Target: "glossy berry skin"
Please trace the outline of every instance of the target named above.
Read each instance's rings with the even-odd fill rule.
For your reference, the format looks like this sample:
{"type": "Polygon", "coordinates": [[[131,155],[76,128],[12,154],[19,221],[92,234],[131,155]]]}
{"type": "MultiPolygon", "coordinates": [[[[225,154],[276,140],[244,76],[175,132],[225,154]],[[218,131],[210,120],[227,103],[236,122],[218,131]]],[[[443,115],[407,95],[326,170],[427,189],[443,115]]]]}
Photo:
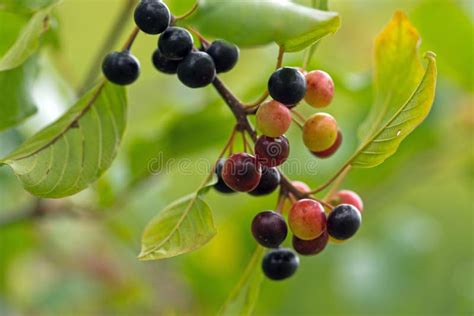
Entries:
{"type": "Polygon", "coordinates": [[[276,249],[269,252],[265,255],[262,261],[262,269],[264,273],[269,279],[274,280],[282,280],[291,277],[296,271],[299,265],[299,258],[292,250],[283,248],[284,249],[276,249]]]}
{"type": "Polygon", "coordinates": [[[171,60],[165,57],[159,50],[160,49],[156,49],[152,57],[152,61],[156,69],[161,72],[167,74],[175,74],[177,73],[177,69],[181,61],[177,60],[171,60]]]}
{"type": "Polygon", "coordinates": [[[158,47],[160,51],[166,58],[174,60],[178,60],[182,59],[188,55],[192,51],[193,47],[193,39],[190,33],[186,29],[178,27],[168,27],[160,36],[158,43],[158,47]]]}
{"type": "Polygon", "coordinates": [[[326,217],[323,206],[319,202],[309,199],[302,199],[293,204],[293,205],[289,212],[288,219],[288,223],[293,234],[300,239],[305,240],[311,240],[320,236],[326,229],[326,217]]]}
{"type": "Polygon", "coordinates": [[[104,59],[102,65],[102,70],[105,76],[109,81],[118,85],[127,85],[133,83],[139,77],[140,71],[140,64],[138,60],[128,51],[121,52],[113,52],[107,55],[104,59]]]}
{"type": "Polygon", "coordinates": [[[335,154],[340,147],[342,143],[343,139],[342,133],[339,130],[337,136],[335,143],[329,148],[325,150],[318,152],[312,152],[313,155],[321,159],[328,158],[335,154]]]}
{"type": "Polygon", "coordinates": [[[283,217],[279,214],[275,212],[271,211],[265,211],[256,215],[252,222],[251,228],[253,236],[258,243],[263,246],[269,248],[277,248],[286,238],[288,231],[286,223],[283,217]]]}
{"type": "Polygon", "coordinates": [[[274,100],[272,100],[262,104],[258,109],[256,115],[256,122],[258,130],[264,135],[270,137],[278,137],[283,135],[289,128],[291,124],[292,118],[291,112],[286,106],[279,102],[274,100]]]}
{"type": "Polygon", "coordinates": [[[303,140],[305,145],[310,151],[315,152],[320,152],[328,149],[335,144],[338,134],[338,129],[336,120],[330,115],[325,113],[316,113],[307,119],[304,125],[303,130],[303,140]]]}
{"type": "Polygon", "coordinates": [[[311,106],[316,108],[320,108],[328,106],[331,102],[333,98],[334,94],[334,83],[331,77],[326,72],[319,70],[315,70],[306,74],[307,89],[305,97],[305,101],[311,106]]]}
{"type": "Polygon", "coordinates": [[[275,191],[278,187],[280,183],[281,176],[277,169],[275,168],[262,167],[262,175],[259,183],[257,187],[253,190],[249,192],[250,195],[257,196],[261,196],[270,194],[275,191]]]}
{"type": "Polygon", "coordinates": [[[302,255],[316,255],[324,250],[328,242],[329,236],[325,230],[320,236],[312,240],[303,240],[293,235],[292,243],[294,250],[298,253],[302,255]]]}
{"type": "Polygon", "coordinates": [[[215,169],[215,173],[217,177],[217,181],[214,185],[214,189],[219,192],[226,194],[230,193],[234,193],[235,191],[226,185],[222,177],[222,171],[225,161],[225,159],[220,159],[217,163],[215,169]]]}
{"type": "Polygon", "coordinates": [[[284,163],[287,159],[289,155],[289,143],[287,137],[281,136],[275,138],[264,136],[260,136],[257,141],[255,145],[255,153],[258,161],[262,166],[271,167],[275,167],[280,165],[284,163]]]}
{"type": "MultiPolygon", "coordinates": [[[[311,190],[311,189],[306,183],[299,181],[292,181],[292,184],[295,188],[304,193],[312,191],[311,190]]],[[[288,213],[292,206],[291,200],[290,199],[286,199],[282,208],[282,213],[284,214],[288,213]]],[[[294,195],[292,193],[288,193],[292,196],[294,195]]]]}
{"type": "Polygon", "coordinates": [[[226,185],[233,189],[234,191],[247,192],[254,190],[259,184],[261,177],[261,168],[255,157],[246,153],[237,153],[229,157],[223,165],[222,173],[222,177],[226,185]]]}
{"type": "Polygon", "coordinates": [[[159,34],[166,30],[170,23],[171,19],[171,15],[169,10],[167,6],[162,1],[158,0],[142,0],[138,5],[135,10],[134,15],[135,22],[138,27],[145,33],[150,34],[159,34]]]}
{"type": "Polygon", "coordinates": [[[359,211],[353,206],[348,204],[341,204],[334,208],[332,212],[329,215],[327,221],[327,230],[329,235],[335,239],[340,240],[345,240],[350,238],[356,233],[360,226],[361,222],[361,215],[359,211]]]}
{"type": "Polygon", "coordinates": [[[274,72],[271,76],[268,83],[268,90],[272,98],[277,101],[286,105],[291,106],[296,104],[300,102],[304,97],[306,93],[306,80],[304,76],[298,69],[289,67],[283,67],[274,72]]]}
{"type": "Polygon", "coordinates": [[[191,88],[199,88],[204,87],[210,84],[214,79],[216,75],[215,67],[214,63],[212,59],[207,53],[201,52],[191,52],[179,65],[177,71],[179,80],[185,85],[191,88]]]}
{"type": "Polygon", "coordinates": [[[331,204],[335,205],[344,204],[349,204],[353,206],[362,213],[364,208],[363,202],[361,198],[356,192],[349,190],[341,190],[335,194],[333,201],[331,201],[331,204]]]}
{"type": "Polygon", "coordinates": [[[239,57],[239,48],[235,45],[229,42],[222,40],[216,40],[208,47],[206,51],[212,58],[215,64],[216,68],[216,72],[219,73],[227,72],[234,68],[238,61],[239,57]]]}

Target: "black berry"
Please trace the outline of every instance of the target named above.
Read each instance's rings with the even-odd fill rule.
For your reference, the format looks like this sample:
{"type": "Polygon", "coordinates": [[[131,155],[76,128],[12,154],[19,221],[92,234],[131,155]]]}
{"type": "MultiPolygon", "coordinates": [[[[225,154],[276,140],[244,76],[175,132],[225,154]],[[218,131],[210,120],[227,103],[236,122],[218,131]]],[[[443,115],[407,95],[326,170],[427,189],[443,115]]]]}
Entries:
{"type": "Polygon", "coordinates": [[[276,248],[285,240],[288,231],[286,223],[283,217],[279,214],[275,212],[271,211],[265,211],[256,215],[252,222],[251,229],[254,237],[258,243],[265,247],[270,248],[276,248]]]}
{"type": "Polygon", "coordinates": [[[329,215],[327,221],[327,230],[330,236],[338,240],[345,240],[350,238],[356,233],[360,226],[361,222],[361,215],[359,211],[354,206],[347,204],[341,204],[333,209],[329,215]]]}
{"type": "Polygon", "coordinates": [[[295,105],[303,99],[306,93],[306,81],[304,76],[298,69],[289,67],[285,67],[279,69],[273,73],[269,80],[268,85],[268,90],[272,98],[279,102],[289,106],[295,105]]]}
{"type": "Polygon", "coordinates": [[[296,271],[299,265],[299,258],[294,252],[289,249],[277,249],[271,251],[267,253],[263,259],[262,264],[262,268],[264,273],[269,279],[276,280],[282,280],[287,278],[293,275],[296,271]]]}
{"type": "Polygon", "coordinates": [[[156,49],[152,57],[152,60],[154,65],[157,70],[163,73],[170,74],[175,74],[177,73],[177,69],[181,61],[177,60],[171,60],[165,57],[159,50],[160,49],[156,49]]]}
{"type": "Polygon", "coordinates": [[[198,88],[206,86],[210,84],[214,79],[216,75],[215,65],[211,57],[207,53],[203,52],[192,52],[182,61],[178,67],[178,77],[181,82],[187,86],[191,88],[198,88]]]}
{"type": "Polygon", "coordinates": [[[320,236],[312,240],[302,240],[295,236],[293,236],[292,242],[294,250],[298,253],[302,255],[315,255],[319,253],[324,250],[328,242],[328,234],[325,230],[320,236]]]}
{"type": "Polygon", "coordinates": [[[168,27],[160,36],[158,43],[158,47],[160,51],[165,57],[169,59],[178,60],[182,59],[188,55],[191,51],[193,47],[193,39],[190,33],[186,29],[178,27],[168,27]]]}
{"type": "Polygon", "coordinates": [[[262,175],[259,183],[257,187],[252,191],[248,193],[255,196],[260,196],[269,194],[275,191],[278,187],[280,183],[280,174],[276,168],[262,167],[262,175]]]}
{"type": "Polygon", "coordinates": [[[138,5],[135,10],[134,15],[135,22],[138,27],[144,32],[148,34],[157,34],[161,33],[167,29],[170,23],[171,17],[170,12],[168,8],[164,3],[159,0],[142,0],[138,5]]]}
{"type": "Polygon", "coordinates": [[[104,59],[102,65],[102,70],[106,78],[110,81],[116,84],[121,85],[127,85],[132,83],[139,77],[140,69],[140,65],[138,60],[128,51],[123,51],[121,52],[113,52],[107,55],[104,59]]]}
{"type": "Polygon", "coordinates": [[[222,193],[234,193],[235,191],[226,185],[223,179],[222,178],[222,169],[225,162],[225,159],[221,159],[217,162],[216,166],[215,171],[217,177],[217,181],[214,185],[215,190],[222,193]]]}
{"type": "Polygon", "coordinates": [[[231,70],[236,64],[239,58],[239,48],[235,45],[226,41],[222,40],[216,40],[211,44],[207,50],[207,52],[212,58],[215,64],[217,73],[227,72],[231,70]]]}

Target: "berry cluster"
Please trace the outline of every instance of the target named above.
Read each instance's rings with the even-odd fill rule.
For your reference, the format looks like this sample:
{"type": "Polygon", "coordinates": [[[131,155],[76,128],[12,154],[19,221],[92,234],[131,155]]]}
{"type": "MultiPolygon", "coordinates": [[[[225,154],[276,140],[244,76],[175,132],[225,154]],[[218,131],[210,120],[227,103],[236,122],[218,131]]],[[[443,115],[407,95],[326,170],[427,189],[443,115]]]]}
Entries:
{"type": "MultiPolygon", "coordinates": [[[[334,96],[334,84],[331,77],[324,71],[316,70],[308,72],[293,67],[281,67],[272,74],[268,82],[268,93],[272,99],[246,108],[241,107],[246,128],[239,121],[226,148],[230,150],[228,157],[217,161],[214,169],[218,179],[213,188],[222,193],[246,192],[254,196],[268,195],[280,187],[279,203],[275,211],[265,211],[256,215],[252,222],[251,229],[255,240],[264,247],[273,249],[263,258],[262,269],[267,277],[274,280],[282,280],[294,274],[299,264],[297,253],[304,255],[314,255],[320,253],[330,241],[338,243],[351,238],[357,231],[361,223],[362,201],[356,193],[347,190],[338,192],[323,202],[313,197],[311,190],[304,182],[289,182],[277,168],[287,160],[290,152],[290,144],[285,135],[293,121],[301,128],[303,141],[311,153],[318,158],[327,158],[334,154],[342,144],[342,135],[334,118],[326,113],[316,113],[306,119],[294,109],[303,99],[315,109],[329,106],[334,96]],[[233,153],[234,136],[236,132],[243,133],[244,152],[233,153]],[[280,247],[288,235],[288,227],[292,234],[292,245],[294,250],[280,247]],[[246,115],[255,114],[259,137],[250,126],[246,115]],[[249,151],[245,133],[250,134],[256,145],[249,151]]],[[[215,74],[230,71],[236,64],[239,57],[239,50],[237,46],[222,40],[209,43],[196,32],[201,44],[201,49],[195,49],[193,37],[186,29],[175,26],[176,18],[172,16],[167,6],[159,0],[142,0],[136,8],[134,17],[138,29],[147,34],[160,34],[157,47],[152,57],[154,67],[165,74],[176,74],[182,83],[191,88],[204,87],[214,82],[214,86],[221,84],[215,74]]],[[[103,61],[103,73],[109,81],[121,85],[131,84],[139,77],[140,67],[139,61],[129,52],[134,36],[123,51],[110,53],[103,61]]]]}
{"type": "MultiPolygon", "coordinates": [[[[268,91],[272,99],[259,105],[256,114],[257,129],[261,134],[256,141],[253,155],[246,152],[232,154],[226,159],[220,159],[215,169],[218,180],[214,187],[218,191],[223,193],[246,192],[255,196],[270,194],[280,186],[281,175],[277,168],[288,159],[290,148],[289,141],[284,135],[290,127],[295,112],[293,108],[304,99],[311,106],[317,108],[328,106],[331,102],[334,95],[334,85],[330,76],[325,72],[318,70],[307,73],[297,68],[283,67],[272,73],[268,83],[268,91]]],[[[290,192],[281,192],[279,207],[274,211],[265,211],[256,215],[251,224],[251,231],[256,241],[261,245],[272,250],[267,253],[262,262],[262,270],[269,279],[282,280],[294,274],[299,265],[299,259],[296,253],[303,255],[315,255],[323,251],[329,241],[339,243],[352,237],[357,231],[361,223],[362,201],[355,192],[345,190],[337,192],[328,203],[309,198],[311,189],[304,183],[296,181],[291,183],[305,198],[298,199],[290,192]],[[288,235],[288,227],[292,234],[292,246],[295,251],[280,247],[288,235]],[[287,212],[287,220],[283,217],[287,212]]],[[[335,153],[342,143],[342,135],[338,128],[336,121],[331,115],[324,113],[315,113],[300,125],[305,146],[317,157],[326,158],[335,153]]]]}
{"type": "MultiPolygon", "coordinates": [[[[176,74],[183,84],[191,88],[202,88],[213,82],[217,73],[227,72],[235,66],[239,57],[239,50],[237,46],[222,40],[217,40],[198,51],[194,46],[193,36],[184,28],[173,26],[175,19],[171,14],[166,4],[158,0],[141,0],[135,10],[134,16],[136,25],[142,32],[153,35],[160,34],[157,47],[152,56],[152,63],[158,71],[167,74],[176,74]]],[[[127,48],[120,52],[112,52],[105,57],[102,65],[103,73],[108,80],[119,85],[129,85],[138,79],[140,71],[140,64],[136,57],[131,54],[130,49],[127,48]]]]}

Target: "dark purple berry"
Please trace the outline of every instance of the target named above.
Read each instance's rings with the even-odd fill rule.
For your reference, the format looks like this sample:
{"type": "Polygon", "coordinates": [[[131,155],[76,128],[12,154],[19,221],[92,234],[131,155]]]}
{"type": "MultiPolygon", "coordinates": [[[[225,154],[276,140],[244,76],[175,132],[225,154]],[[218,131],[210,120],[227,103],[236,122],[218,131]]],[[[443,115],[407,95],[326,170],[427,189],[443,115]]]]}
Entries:
{"type": "Polygon", "coordinates": [[[152,60],[154,65],[157,70],[163,73],[170,74],[175,74],[177,73],[177,69],[181,61],[177,60],[171,60],[165,57],[159,50],[160,49],[156,49],[152,57],[152,60]]]}
{"type": "Polygon", "coordinates": [[[248,193],[254,196],[258,196],[267,195],[275,191],[278,187],[280,183],[280,174],[276,168],[262,167],[262,175],[259,183],[257,187],[252,191],[248,193]]]}
{"type": "Polygon", "coordinates": [[[204,87],[210,84],[214,79],[216,75],[215,65],[211,57],[207,53],[203,52],[192,52],[179,64],[177,72],[179,80],[185,85],[191,88],[199,88],[204,87]]]}
{"type": "Polygon", "coordinates": [[[255,145],[255,152],[258,162],[263,166],[271,167],[275,167],[280,165],[284,163],[287,159],[289,155],[289,144],[288,139],[284,136],[280,136],[275,138],[264,136],[260,136],[257,141],[255,145]]]}
{"type": "Polygon", "coordinates": [[[300,102],[304,97],[306,93],[306,80],[304,76],[298,69],[289,67],[283,67],[274,72],[270,78],[268,84],[268,90],[272,98],[279,102],[284,104],[290,106],[294,105],[300,102]]]}
{"type": "Polygon", "coordinates": [[[138,5],[135,10],[134,15],[135,22],[138,27],[144,32],[148,34],[159,34],[166,30],[170,24],[171,16],[170,12],[167,6],[162,1],[158,0],[142,0],[138,5]]]}
{"type": "Polygon", "coordinates": [[[256,215],[252,222],[251,229],[254,237],[258,243],[265,247],[270,248],[276,248],[285,240],[288,231],[286,223],[283,217],[279,214],[275,212],[271,211],[265,211],[256,215]]]}
{"type": "Polygon", "coordinates": [[[217,177],[217,181],[214,185],[215,190],[219,192],[227,194],[232,193],[236,192],[226,185],[222,177],[222,169],[225,162],[225,159],[220,159],[217,163],[215,168],[215,172],[217,177]]]}
{"type": "Polygon", "coordinates": [[[226,184],[235,191],[244,192],[248,192],[254,190],[259,184],[261,176],[261,167],[257,162],[255,157],[246,153],[237,153],[229,157],[223,165],[222,173],[222,177],[226,184]]]}
{"type": "Polygon", "coordinates": [[[158,43],[158,47],[160,51],[166,58],[174,60],[180,60],[184,58],[192,51],[193,47],[193,39],[190,33],[186,29],[178,27],[168,27],[160,36],[158,43]]]}
{"type": "Polygon", "coordinates": [[[346,204],[341,204],[334,208],[329,215],[327,219],[327,230],[329,235],[335,239],[340,240],[345,240],[351,238],[358,230],[361,224],[361,215],[358,209],[352,205],[346,204]]]}
{"type": "Polygon", "coordinates": [[[138,60],[128,51],[123,51],[121,52],[113,52],[107,55],[104,59],[102,66],[102,70],[106,78],[110,81],[116,84],[121,85],[127,85],[133,83],[139,77],[140,71],[140,64],[138,60]]]}
{"type": "Polygon", "coordinates": [[[239,48],[235,45],[226,41],[222,40],[216,40],[208,47],[206,51],[212,58],[215,64],[217,73],[221,73],[230,71],[237,63],[239,56],[239,48]]]}
{"type": "Polygon", "coordinates": [[[299,237],[293,236],[292,242],[294,250],[298,253],[302,255],[315,255],[319,253],[324,250],[328,242],[329,235],[326,231],[318,237],[312,240],[304,240],[297,238],[299,237]]]}
{"type": "Polygon", "coordinates": [[[289,249],[276,249],[267,253],[264,257],[262,263],[262,269],[264,273],[269,279],[276,280],[282,280],[287,278],[293,275],[296,271],[299,265],[299,258],[294,252],[289,249]]]}

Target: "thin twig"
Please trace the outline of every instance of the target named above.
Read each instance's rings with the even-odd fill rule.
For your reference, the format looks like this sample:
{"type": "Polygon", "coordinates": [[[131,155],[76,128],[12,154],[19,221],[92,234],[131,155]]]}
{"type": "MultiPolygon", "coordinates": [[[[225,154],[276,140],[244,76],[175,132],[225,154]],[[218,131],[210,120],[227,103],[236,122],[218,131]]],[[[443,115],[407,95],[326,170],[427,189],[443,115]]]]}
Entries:
{"type": "Polygon", "coordinates": [[[304,129],[303,124],[302,124],[293,116],[292,115],[292,120],[295,125],[296,125],[302,130],[304,129]]]}
{"type": "Polygon", "coordinates": [[[174,24],[178,21],[185,19],[190,16],[196,11],[199,6],[199,1],[196,1],[193,6],[189,11],[182,15],[177,17],[174,17],[172,23],[174,24]]]}
{"type": "Polygon", "coordinates": [[[315,194],[320,192],[324,190],[328,187],[343,173],[344,173],[347,168],[350,168],[350,163],[346,163],[337,173],[324,184],[317,188],[311,191],[310,194],[315,194]]]}
{"type": "Polygon", "coordinates": [[[300,113],[295,109],[291,109],[291,112],[297,116],[301,121],[305,122],[306,120],[305,116],[300,113]]]}

